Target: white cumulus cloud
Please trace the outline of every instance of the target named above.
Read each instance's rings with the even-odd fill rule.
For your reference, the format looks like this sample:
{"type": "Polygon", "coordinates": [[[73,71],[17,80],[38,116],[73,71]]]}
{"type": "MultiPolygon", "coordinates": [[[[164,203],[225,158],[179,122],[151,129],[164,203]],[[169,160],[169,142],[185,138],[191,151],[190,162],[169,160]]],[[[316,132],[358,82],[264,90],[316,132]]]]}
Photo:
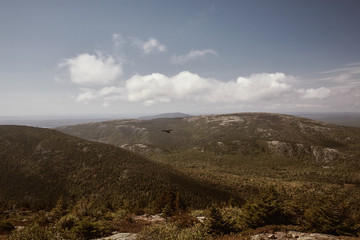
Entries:
{"type": "Polygon", "coordinates": [[[149,54],[153,52],[164,52],[166,49],[165,45],[161,44],[158,40],[154,38],[150,38],[149,40],[145,42],[141,40],[135,38],[134,40],[133,38],[133,44],[143,50],[145,54],[149,54]]]}
{"type": "Polygon", "coordinates": [[[86,86],[104,86],[113,82],[117,79],[121,77],[123,70],[121,64],[116,62],[113,57],[109,56],[102,56],[101,54],[93,55],[85,53],[77,56],[76,57],[63,60],[58,66],[62,69],[66,71],[68,77],[71,82],[79,85],[86,86]]]}
{"type": "Polygon", "coordinates": [[[318,88],[295,88],[292,84],[294,81],[294,77],[283,73],[259,73],[244,77],[239,77],[235,80],[225,82],[214,79],[201,77],[197,74],[188,71],[184,71],[170,77],[160,73],[154,73],[147,75],[135,75],[128,79],[120,82],[115,86],[108,86],[98,89],[82,89],[77,97],[76,101],[80,103],[87,103],[93,100],[101,100],[104,106],[108,106],[117,101],[140,102],[145,106],[149,106],[159,103],[169,103],[175,101],[189,101],[193,103],[205,103],[229,105],[235,104],[270,105],[278,106],[282,104],[314,104],[310,101],[319,100],[323,101],[341,90],[322,87],[318,88]]]}
{"type": "Polygon", "coordinates": [[[199,75],[187,71],[183,71],[176,75],[169,77],[159,73],[155,73],[143,76],[135,75],[123,83],[124,86],[107,88],[100,90],[98,94],[101,97],[106,97],[107,102],[114,100],[126,100],[132,102],[141,102],[146,106],[158,103],[167,103],[176,100],[188,100],[204,102],[219,103],[249,102],[254,101],[260,101],[269,98],[277,98],[281,95],[292,91],[291,86],[286,82],[293,77],[280,73],[269,73],[254,74],[248,77],[240,77],[235,81],[224,82],[213,79],[200,77],[199,75]]]}
{"type": "Polygon", "coordinates": [[[299,89],[298,91],[302,96],[305,99],[322,99],[327,97],[330,96],[331,91],[330,90],[330,89],[323,87],[319,87],[321,88],[315,88],[317,89],[312,88],[308,89],[299,89]]]}
{"type": "Polygon", "coordinates": [[[81,91],[78,95],[76,99],[76,102],[86,104],[90,101],[94,100],[98,98],[97,94],[94,90],[90,89],[81,89],[81,91]]]}
{"type": "Polygon", "coordinates": [[[172,58],[172,63],[177,64],[185,63],[185,62],[198,58],[203,57],[207,55],[217,55],[217,52],[211,49],[205,49],[203,50],[193,50],[188,53],[189,54],[182,55],[176,56],[178,55],[173,55],[172,58]]]}
{"type": "Polygon", "coordinates": [[[154,73],[149,75],[143,76],[136,75],[126,81],[125,88],[126,93],[129,101],[143,101],[145,105],[149,105],[153,103],[160,102],[169,102],[175,99],[192,98],[196,98],[197,95],[202,96],[206,90],[207,91],[209,87],[209,83],[211,80],[202,78],[195,74],[185,71],[171,77],[168,77],[162,74],[158,73],[154,73]]]}

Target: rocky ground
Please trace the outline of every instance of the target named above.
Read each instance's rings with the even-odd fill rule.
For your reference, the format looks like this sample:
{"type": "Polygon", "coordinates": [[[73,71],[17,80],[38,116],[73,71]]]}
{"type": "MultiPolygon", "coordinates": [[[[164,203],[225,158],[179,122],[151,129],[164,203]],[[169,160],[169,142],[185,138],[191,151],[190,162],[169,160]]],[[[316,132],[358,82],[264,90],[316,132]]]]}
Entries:
{"type": "MultiPolygon", "coordinates": [[[[317,240],[354,240],[359,238],[346,237],[342,237],[324,234],[314,233],[308,233],[292,231],[288,231],[290,232],[283,232],[265,233],[257,234],[250,237],[249,239],[254,240],[269,240],[273,239],[282,240],[317,240]]],[[[130,233],[118,233],[109,237],[96,239],[97,240],[135,240],[138,234],[130,233]]]]}
{"type": "Polygon", "coordinates": [[[95,239],[98,240],[135,240],[138,234],[130,233],[118,233],[116,234],[115,234],[111,236],[103,238],[95,239]]]}
{"type": "Polygon", "coordinates": [[[251,240],[266,240],[270,239],[287,240],[295,239],[300,240],[338,240],[353,239],[357,239],[355,238],[347,238],[329,235],[325,234],[313,233],[307,233],[292,231],[288,231],[290,232],[281,232],[267,233],[263,233],[252,236],[251,235],[251,240]]]}

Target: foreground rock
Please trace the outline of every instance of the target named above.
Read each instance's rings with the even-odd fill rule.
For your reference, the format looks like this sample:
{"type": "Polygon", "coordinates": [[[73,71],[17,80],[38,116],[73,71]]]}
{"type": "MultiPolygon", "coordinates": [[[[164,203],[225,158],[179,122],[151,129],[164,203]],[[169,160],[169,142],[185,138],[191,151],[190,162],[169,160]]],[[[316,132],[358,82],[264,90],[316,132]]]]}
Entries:
{"type": "Polygon", "coordinates": [[[307,233],[292,231],[288,232],[263,233],[259,234],[258,234],[251,237],[251,240],[266,240],[270,239],[287,240],[295,239],[300,240],[343,240],[344,238],[339,237],[325,234],[313,233],[307,233]]]}
{"type": "Polygon", "coordinates": [[[96,239],[94,240],[135,240],[138,234],[130,233],[118,233],[116,234],[108,237],[96,239]]]}

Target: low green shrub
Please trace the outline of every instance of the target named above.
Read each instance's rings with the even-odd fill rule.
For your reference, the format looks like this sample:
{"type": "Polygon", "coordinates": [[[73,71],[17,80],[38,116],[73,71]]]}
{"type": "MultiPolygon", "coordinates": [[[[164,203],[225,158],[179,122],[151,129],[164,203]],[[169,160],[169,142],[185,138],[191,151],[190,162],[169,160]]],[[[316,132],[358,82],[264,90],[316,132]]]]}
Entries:
{"type": "Polygon", "coordinates": [[[74,240],[77,238],[73,238],[69,236],[66,236],[66,234],[61,234],[57,232],[53,229],[48,227],[40,227],[40,226],[36,224],[31,226],[25,228],[25,229],[17,231],[13,231],[11,235],[9,236],[9,240],[66,240],[74,240]]]}
{"type": "Polygon", "coordinates": [[[79,221],[79,218],[72,214],[68,214],[60,218],[56,225],[63,229],[71,229],[75,224],[75,223],[79,221]]]}
{"type": "Polygon", "coordinates": [[[12,231],[12,230],[16,228],[13,225],[13,224],[6,220],[1,220],[0,223],[0,233],[8,233],[12,231]]]}
{"type": "Polygon", "coordinates": [[[249,228],[255,228],[262,227],[268,225],[290,224],[292,222],[290,221],[291,217],[285,211],[284,203],[281,199],[278,193],[274,190],[269,190],[262,194],[259,198],[254,201],[248,201],[242,209],[241,221],[244,227],[249,228]]]}
{"type": "Polygon", "coordinates": [[[224,218],[218,207],[212,206],[210,209],[210,213],[208,221],[208,225],[209,233],[213,235],[217,235],[228,234],[235,232],[235,230],[233,222],[229,221],[228,219],[224,219],[224,218]]]}
{"type": "Polygon", "coordinates": [[[359,226],[356,226],[355,221],[351,217],[349,212],[347,211],[348,209],[340,204],[339,205],[329,204],[323,204],[322,206],[318,205],[306,210],[303,217],[302,221],[302,225],[309,231],[319,232],[324,233],[336,235],[343,235],[356,236],[360,230],[359,226]]]}
{"type": "Polygon", "coordinates": [[[138,240],[165,240],[163,239],[172,240],[203,240],[210,239],[211,236],[207,233],[208,229],[202,224],[198,223],[191,227],[182,229],[178,228],[175,224],[170,223],[163,225],[155,225],[147,227],[141,232],[137,239],[138,240]]]}
{"type": "Polygon", "coordinates": [[[84,218],[73,226],[71,230],[73,232],[81,239],[89,239],[98,238],[103,236],[107,234],[110,234],[112,229],[108,223],[104,221],[93,221],[92,219],[88,218],[84,218]]]}

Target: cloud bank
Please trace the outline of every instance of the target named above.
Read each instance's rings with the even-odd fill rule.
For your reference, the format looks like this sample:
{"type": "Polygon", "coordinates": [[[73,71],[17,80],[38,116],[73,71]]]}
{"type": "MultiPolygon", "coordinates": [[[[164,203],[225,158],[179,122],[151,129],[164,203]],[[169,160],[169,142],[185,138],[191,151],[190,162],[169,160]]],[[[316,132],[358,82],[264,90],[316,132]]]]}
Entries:
{"type": "Polygon", "coordinates": [[[160,73],[155,73],[143,76],[136,75],[124,81],[120,81],[117,86],[113,86],[96,89],[82,89],[77,98],[77,102],[87,103],[91,100],[102,100],[105,107],[116,101],[141,102],[144,106],[148,106],[159,103],[169,103],[175,101],[189,100],[195,102],[218,104],[254,103],[274,101],[281,99],[291,99],[296,102],[296,99],[314,99],[325,98],[329,96],[330,90],[323,87],[316,89],[296,89],[290,85],[294,81],[294,77],[281,73],[267,73],[253,74],[247,77],[239,77],[233,81],[224,82],[209,78],[204,78],[194,73],[188,71],[184,71],[169,77],[160,73]]]}
{"type": "MultiPolygon", "coordinates": [[[[127,103],[140,103],[144,106],[150,106],[158,104],[170,104],[174,103],[183,104],[189,103],[193,106],[217,106],[223,108],[237,108],[237,106],[246,106],[248,109],[254,107],[258,109],[282,109],[307,111],[312,110],[322,110],[333,111],[337,109],[355,109],[360,107],[360,63],[349,64],[342,68],[334,69],[323,73],[325,77],[312,80],[310,88],[301,87],[301,81],[292,76],[281,72],[269,73],[255,73],[248,76],[240,76],[230,81],[223,81],[216,79],[203,77],[190,71],[181,71],[175,75],[169,76],[156,72],[146,75],[136,74],[124,80],[122,62],[111,55],[104,55],[99,52],[95,54],[84,53],[74,57],[63,60],[58,65],[62,71],[63,79],[77,86],[79,91],[74,99],[77,103],[88,104],[95,101],[100,102],[106,107],[118,102],[127,103]]],[[[130,40],[131,44],[139,48],[146,54],[165,51],[166,47],[155,38],[151,38],[146,42],[133,38],[127,40],[118,34],[113,34],[113,44],[117,50],[121,50],[122,46],[130,40]]],[[[217,54],[214,50],[210,49],[193,50],[184,55],[173,55],[170,63],[181,64],[195,59],[217,54]]]]}

